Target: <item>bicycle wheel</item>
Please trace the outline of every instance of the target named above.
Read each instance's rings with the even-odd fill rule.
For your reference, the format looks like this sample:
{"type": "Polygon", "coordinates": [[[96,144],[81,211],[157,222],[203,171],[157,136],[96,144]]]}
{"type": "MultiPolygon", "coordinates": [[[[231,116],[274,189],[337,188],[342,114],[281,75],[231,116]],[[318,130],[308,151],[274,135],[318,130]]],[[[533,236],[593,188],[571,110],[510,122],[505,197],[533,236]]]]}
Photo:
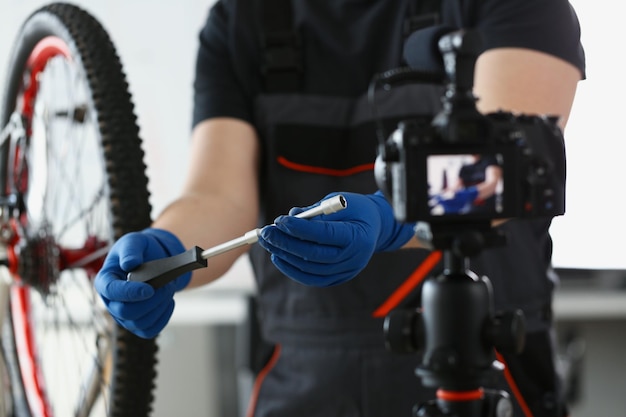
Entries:
{"type": "Polygon", "coordinates": [[[3,314],[2,351],[8,370],[12,395],[5,416],[97,416],[142,417],[151,413],[156,372],[157,342],[138,338],[114,323],[92,286],[92,280],[99,269],[110,245],[123,234],[148,227],[151,221],[147,177],[134,109],[119,57],[105,29],[87,12],[71,4],[53,3],[35,11],[24,23],[14,45],[0,116],[3,140],[0,149],[0,205],[2,209],[0,236],[7,252],[5,263],[10,271],[8,308],[3,314]]]}

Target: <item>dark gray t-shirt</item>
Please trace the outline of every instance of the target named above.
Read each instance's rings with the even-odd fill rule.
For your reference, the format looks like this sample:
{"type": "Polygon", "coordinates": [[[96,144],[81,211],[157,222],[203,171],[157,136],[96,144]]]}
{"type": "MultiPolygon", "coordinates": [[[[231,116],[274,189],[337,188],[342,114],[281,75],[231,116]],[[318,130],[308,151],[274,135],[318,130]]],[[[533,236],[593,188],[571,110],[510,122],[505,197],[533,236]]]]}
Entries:
{"type": "MultiPolygon", "coordinates": [[[[292,2],[295,28],[301,36],[304,64],[303,93],[353,97],[362,94],[375,74],[401,65],[402,37],[402,26],[412,2],[407,0],[393,1],[349,0],[299,0],[292,2]]],[[[257,0],[219,0],[210,11],[206,24],[200,33],[194,89],[194,104],[193,125],[210,117],[229,116],[253,122],[253,98],[261,92],[261,55],[257,0]]],[[[453,18],[456,23],[476,28],[480,31],[485,50],[501,47],[527,48],[548,53],[568,61],[580,69],[584,77],[585,59],[580,40],[580,30],[577,17],[567,0],[473,0],[458,2],[463,10],[453,18]]],[[[455,0],[442,0],[442,9],[455,13],[455,0]]]]}

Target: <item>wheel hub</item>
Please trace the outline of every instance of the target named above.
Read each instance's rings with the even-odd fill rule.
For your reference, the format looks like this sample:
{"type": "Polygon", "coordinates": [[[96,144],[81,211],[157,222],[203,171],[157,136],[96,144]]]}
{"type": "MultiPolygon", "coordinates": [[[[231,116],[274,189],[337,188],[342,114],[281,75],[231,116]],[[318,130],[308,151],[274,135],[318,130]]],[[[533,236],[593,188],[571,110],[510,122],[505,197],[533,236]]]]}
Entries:
{"type": "Polygon", "coordinates": [[[36,288],[45,294],[49,293],[50,289],[58,279],[60,274],[59,262],[60,256],[60,250],[53,237],[49,232],[49,227],[42,227],[36,231],[36,235],[27,237],[20,240],[15,249],[18,261],[18,274],[26,285],[36,288]]]}

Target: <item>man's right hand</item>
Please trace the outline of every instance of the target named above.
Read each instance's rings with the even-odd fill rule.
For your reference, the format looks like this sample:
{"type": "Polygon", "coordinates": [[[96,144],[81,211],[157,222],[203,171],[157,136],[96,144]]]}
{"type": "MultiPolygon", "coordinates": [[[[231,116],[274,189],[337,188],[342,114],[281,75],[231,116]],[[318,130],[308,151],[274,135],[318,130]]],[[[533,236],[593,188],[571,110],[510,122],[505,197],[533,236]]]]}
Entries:
{"type": "MultiPolygon", "coordinates": [[[[373,194],[362,194],[347,192],[341,192],[347,203],[346,208],[335,213],[318,215],[310,219],[302,219],[295,216],[313,206],[292,208],[288,216],[279,216],[273,224],[263,228],[258,243],[271,254],[271,260],[279,270],[292,279],[306,285],[322,287],[340,284],[353,278],[365,268],[374,253],[397,250],[408,242],[414,235],[414,225],[399,223],[395,219],[392,207],[380,191],[373,194]]],[[[322,199],[325,200],[339,193],[331,193],[322,199]]]]}
{"type": "Polygon", "coordinates": [[[129,233],[123,236],[113,245],[106,258],[102,268],[96,276],[94,285],[112,317],[122,326],[138,336],[148,339],[156,337],[169,321],[174,309],[174,294],[188,285],[191,278],[191,272],[186,273],[160,288],[155,289],[147,283],[126,281],[127,274],[143,263],[153,260],[176,255],[186,250],[178,238],[170,232],[159,229],[150,228],[142,231],[129,233]]]}

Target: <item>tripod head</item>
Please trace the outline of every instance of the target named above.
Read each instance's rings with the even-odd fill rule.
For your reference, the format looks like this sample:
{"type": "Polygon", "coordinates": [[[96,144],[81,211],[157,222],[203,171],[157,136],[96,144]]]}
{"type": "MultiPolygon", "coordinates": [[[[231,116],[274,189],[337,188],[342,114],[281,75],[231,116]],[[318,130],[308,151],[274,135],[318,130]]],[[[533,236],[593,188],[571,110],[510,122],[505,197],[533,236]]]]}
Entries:
{"type": "MultiPolygon", "coordinates": [[[[506,392],[485,390],[484,387],[493,372],[502,371],[503,367],[496,359],[495,351],[518,353],[522,349],[524,341],[524,320],[521,311],[499,314],[494,314],[491,283],[487,277],[479,277],[469,269],[469,255],[475,255],[486,245],[495,245],[503,242],[502,236],[487,224],[481,228],[475,227],[448,234],[446,239],[441,239],[438,244],[443,253],[443,274],[426,281],[422,289],[422,309],[396,310],[386,317],[384,327],[387,345],[391,351],[399,353],[423,352],[422,363],[415,371],[425,386],[438,388],[437,399],[416,407],[414,416],[427,417],[444,416],[501,417],[510,416],[512,406],[506,392]]],[[[447,235],[437,232],[439,236],[447,235]]]]}

